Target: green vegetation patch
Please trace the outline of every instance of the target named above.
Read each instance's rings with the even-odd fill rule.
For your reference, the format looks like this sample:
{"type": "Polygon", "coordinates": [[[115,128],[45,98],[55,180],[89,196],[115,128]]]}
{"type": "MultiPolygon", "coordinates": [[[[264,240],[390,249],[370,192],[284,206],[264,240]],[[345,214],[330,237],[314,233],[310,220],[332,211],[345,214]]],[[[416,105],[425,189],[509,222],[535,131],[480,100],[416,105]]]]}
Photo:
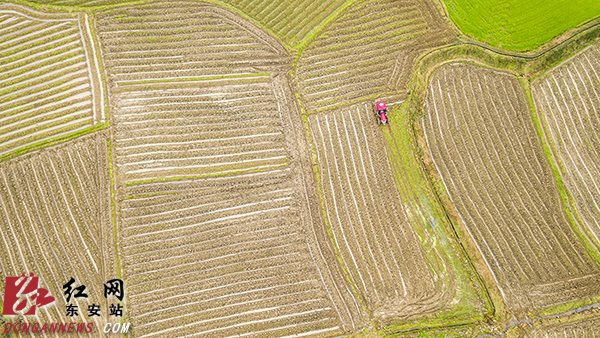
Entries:
{"type": "Polygon", "coordinates": [[[527,1],[519,0],[444,0],[450,17],[458,27],[466,34],[491,45],[492,46],[515,51],[524,51],[535,50],[548,41],[565,32],[600,16],[600,1],[594,0],[531,0],[527,1]]]}

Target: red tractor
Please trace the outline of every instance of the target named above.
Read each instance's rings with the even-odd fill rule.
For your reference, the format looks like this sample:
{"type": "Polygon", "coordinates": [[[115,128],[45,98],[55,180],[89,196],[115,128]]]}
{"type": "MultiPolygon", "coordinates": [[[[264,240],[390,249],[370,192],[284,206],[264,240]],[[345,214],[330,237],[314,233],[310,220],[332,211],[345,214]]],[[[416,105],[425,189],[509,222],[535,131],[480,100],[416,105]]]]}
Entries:
{"type": "Polygon", "coordinates": [[[376,114],[375,114],[377,118],[378,124],[386,125],[388,123],[387,112],[388,112],[386,104],[384,101],[379,101],[381,102],[377,102],[375,108],[376,114]]]}

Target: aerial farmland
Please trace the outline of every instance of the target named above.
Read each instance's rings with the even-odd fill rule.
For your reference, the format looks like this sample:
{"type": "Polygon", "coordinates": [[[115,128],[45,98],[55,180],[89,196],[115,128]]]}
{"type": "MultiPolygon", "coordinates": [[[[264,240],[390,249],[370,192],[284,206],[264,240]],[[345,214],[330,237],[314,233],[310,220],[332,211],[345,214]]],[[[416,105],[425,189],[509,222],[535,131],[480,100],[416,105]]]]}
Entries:
{"type": "Polygon", "coordinates": [[[226,1],[17,0],[0,3],[0,296],[2,337],[596,337],[600,329],[600,8],[596,2],[473,0],[358,0],[226,1]]]}

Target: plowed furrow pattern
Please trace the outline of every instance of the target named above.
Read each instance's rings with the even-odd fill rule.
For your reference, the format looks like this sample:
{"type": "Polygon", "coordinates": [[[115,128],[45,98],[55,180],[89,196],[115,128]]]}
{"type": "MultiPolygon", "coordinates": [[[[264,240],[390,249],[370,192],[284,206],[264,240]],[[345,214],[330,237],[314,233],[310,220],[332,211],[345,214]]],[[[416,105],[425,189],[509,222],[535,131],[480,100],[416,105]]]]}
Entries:
{"type": "Polygon", "coordinates": [[[0,8],[0,13],[8,18],[2,26],[0,42],[0,156],[6,157],[9,153],[22,152],[33,145],[51,141],[85,129],[91,126],[95,120],[100,120],[99,104],[101,100],[95,89],[99,90],[97,71],[91,55],[86,46],[91,44],[86,37],[87,21],[76,17],[65,15],[47,15],[8,4],[2,4],[0,8]]]}
{"type": "Polygon", "coordinates": [[[284,56],[286,50],[278,44],[268,44],[264,42],[271,39],[266,33],[246,23],[232,13],[215,6],[192,2],[155,2],[151,4],[132,7],[121,7],[104,11],[98,15],[98,21],[102,28],[99,33],[104,42],[104,53],[106,66],[112,68],[109,80],[125,85],[132,82],[139,83],[161,80],[184,80],[190,78],[219,78],[227,76],[239,76],[257,73],[257,67],[272,67],[287,62],[288,58],[284,56]]]}
{"type": "Polygon", "coordinates": [[[354,101],[381,93],[403,88],[404,82],[408,80],[411,64],[418,51],[443,42],[440,33],[431,27],[424,14],[423,4],[419,1],[403,1],[369,0],[355,5],[340,17],[306,48],[299,62],[298,69],[298,77],[303,97],[310,110],[325,109],[350,101],[354,101]]]}
{"type": "MultiPolygon", "coordinates": [[[[303,40],[321,24],[331,16],[344,4],[347,0],[328,0],[324,1],[302,0],[283,1],[251,0],[224,0],[223,3],[233,7],[269,29],[278,37],[290,45],[297,44],[303,40]]],[[[88,7],[127,2],[126,0],[50,0],[52,4],[88,7]]],[[[159,22],[167,27],[172,27],[171,34],[177,34],[181,29],[180,21],[188,20],[189,16],[182,18],[170,14],[166,22],[155,17],[167,16],[164,12],[158,9],[150,14],[155,21],[159,22]]],[[[132,23],[132,34],[136,33],[136,25],[132,23]]]]}
{"type": "Polygon", "coordinates": [[[56,305],[38,310],[38,322],[71,322],[72,318],[66,316],[65,309],[67,304],[63,292],[63,286],[72,277],[78,283],[74,286],[85,285],[89,299],[76,298],[69,302],[79,308],[79,319],[88,322],[93,322],[96,327],[108,321],[108,310],[102,287],[107,280],[116,278],[112,234],[110,229],[106,135],[97,134],[60,147],[5,162],[0,165],[0,225],[1,267],[3,276],[18,276],[32,272],[40,278],[40,287],[47,288],[56,300],[56,305]],[[88,317],[87,306],[93,304],[101,304],[101,317],[88,317]]]}
{"type": "Polygon", "coordinates": [[[234,86],[224,82],[211,82],[212,87],[183,87],[179,85],[163,85],[161,89],[148,89],[142,92],[125,91],[116,95],[119,112],[114,119],[115,151],[118,169],[127,182],[163,177],[209,174],[221,174],[280,167],[288,164],[283,129],[269,76],[262,76],[252,81],[240,80],[234,86]]]}
{"type": "Polygon", "coordinates": [[[119,207],[120,239],[124,271],[129,287],[128,306],[134,337],[231,337],[336,336],[346,330],[325,280],[329,272],[318,266],[307,233],[313,225],[302,189],[298,146],[289,121],[293,97],[283,87],[289,80],[279,72],[289,59],[286,50],[271,37],[231,12],[220,7],[196,2],[160,2],[147,5],[110,9],[99,14],[99,33],[107,56],[107,70],[113,96],[112,118],[119,207]]]}
{"type": "Polygon", "coordinates": [[[517,309],[541,308],[578,299],[598,292],[598,269],[563,213],[555,181],[536,134],[522,87],[517,78],[510,75],[466,64],[451,64],[436,71],[429,85],[425,109],[428,114],[424,121],[430,149],[451,198],[471,235],[492,272],[508,305],[517,309]]]}
{"type": "Polygon", "coordinates": [[[310,128],[316,148],[322,189],[327,215],[334,242],[341,256],[344,266],[369,308],[379,315],[407,315],[406,310],[431,307],[437,304],[436,289],[418,239],[408,223],[387,157],[381,135],[368,108],[359,106],[333,113],[310,115],[310,128]]]}
{"type": "Polygon", "coordinates": [[[548,130],[547,137],[552,144],[556,155],[563,164],[559,167],[563,179],[569,191],[573,196],[578,210],[591,236],[596,243],[600,243],[600,121],[599,117],[600,109],[600,47],[596,44],[576,56],[537,80],[533,84],[533,91],[537,108],[542,116],[548,130]]]}
{"type": "Polygon", "coordinates": [[[337,314],[330,301],[310,257],[294,203],[295,192],[289,173],[264,182],[266,186],[257,185],[255,178],[229,177],[217,180],[199,180],[195,182],[204,193],[190,195],[184,190],[166,195],[124,200],[123,205],[123,251],[131,294],[131,319],[136,324],[135,336],[153,336],[175,326],[176,336],[192,334],[200,336],[228,336],[238,334],[260,335],[263,330],[273,336],[313,329],[337,331],[337,314]],[[133,208],[142,201],[145,208],[133,208]],[[298,327],[290,328],[295,322],[298,327]]]}

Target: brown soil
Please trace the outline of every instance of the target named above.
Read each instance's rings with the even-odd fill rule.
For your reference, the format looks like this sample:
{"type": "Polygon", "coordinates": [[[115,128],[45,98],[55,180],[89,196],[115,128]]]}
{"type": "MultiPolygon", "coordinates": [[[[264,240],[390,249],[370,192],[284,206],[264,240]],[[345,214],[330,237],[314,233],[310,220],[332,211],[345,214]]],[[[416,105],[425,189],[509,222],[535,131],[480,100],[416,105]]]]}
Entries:
{"type": "Polygon", "coordinates": [[[111,109],[117,182],[119,235],[125,275],[130,289],[129,304],[134,337],[159,334],[170,327],[169,335],[181,336],[192,333],[207,336],[253,335],[276,336],[302,334],[331,336],[360,329],[364,325],[323,236],[319,207],[311,196],[315,195],[308,155],[298,108],[289,86],[289,77],[280,71],[290,63],[290,57],[278,42],[236,15],[219,7],[191,2],[164,3],[106,10],[98,15],[99,33],[104,50],[113,101],[111,109]],[[179,30],[176,40],[170,35],[175,23],[179,30]]]}
{"type": "Polygon", "coordinates": [[[600,121],[596,113],[600,110],[600,93],[598,89],[600,81],[599,63],[600,57],[600,48],[597,43],[533,82],[532,89],[536,108],[544,125],[546,138],[558,162],[562,178],[569,192],[574,198],[577,211],[583,220],[582,227],[586,232],[590,241],[595,243],[597,249],[600,244],[600,164],[600,153],[600,121]]]}
{"type": "Polygon", "coordinates": [[[116,273],[112,226],[110,222],[110,205],[106,134],[101,132],[93,134],[61,146],[51,148],[2,163],[0,167],[1,176],[0,201],[1,208],[0,229],[2,240],[2,250],[1,268],[3,276],[17,276],[31,272],[40,277],[40,287],[47,288],[56,300],[56,305],[38,310],[38,322],[70,322],[71,318],[66,316],[62,286],[72,277],[76,280],[76,286],[85,285],[89,298],[70,302],[79,306],[80,318],[103,325],[108,319],[109,302],[104,298],[103,285],[107,280],[116,278],[116,273]],[[102,317],[87,317],[87,305],[100,304],[102,317]]]}
{"type": "Polygon", "coordinates": [[[321,192],[324,200],[333,243],[340,255],[343,265],[358,291],[357,300],[367,308],[367,315],[381,319],[406,317],[430,312],[439,307],[442,295],[437,288],[422,252],[420,243],[407,219],[386,153],[382,135],[369,106],[361,105],[325,114],[310,115],[309,121],[318,160],[321,192]]]}
{"type": "Polygon", "coordinates": [[[391,4],[385,1],[373,0],[356,4],[333,23],[307,47],[299,61],[297,72],[303,103],[309,111],[319,110],[387,92],[403,91],[408,81],[414,60],[419,53],[427,49],[447,43],[451,37],[451,33],[436,9],[427,1],[398,1],[391,4]]]}
{"type": "Polygon", "coordinates": [[[518,80],[510,75],[466,64],[452,64],[441,67],[431,79],[426,102],[425,128],[431,152],[454,204],[493,274],[508,306],[514,310],[538,309],[575,300],[598,292],[598,269],[564,215],[556,186],[535,131],[523,90],[518,80]]]}

